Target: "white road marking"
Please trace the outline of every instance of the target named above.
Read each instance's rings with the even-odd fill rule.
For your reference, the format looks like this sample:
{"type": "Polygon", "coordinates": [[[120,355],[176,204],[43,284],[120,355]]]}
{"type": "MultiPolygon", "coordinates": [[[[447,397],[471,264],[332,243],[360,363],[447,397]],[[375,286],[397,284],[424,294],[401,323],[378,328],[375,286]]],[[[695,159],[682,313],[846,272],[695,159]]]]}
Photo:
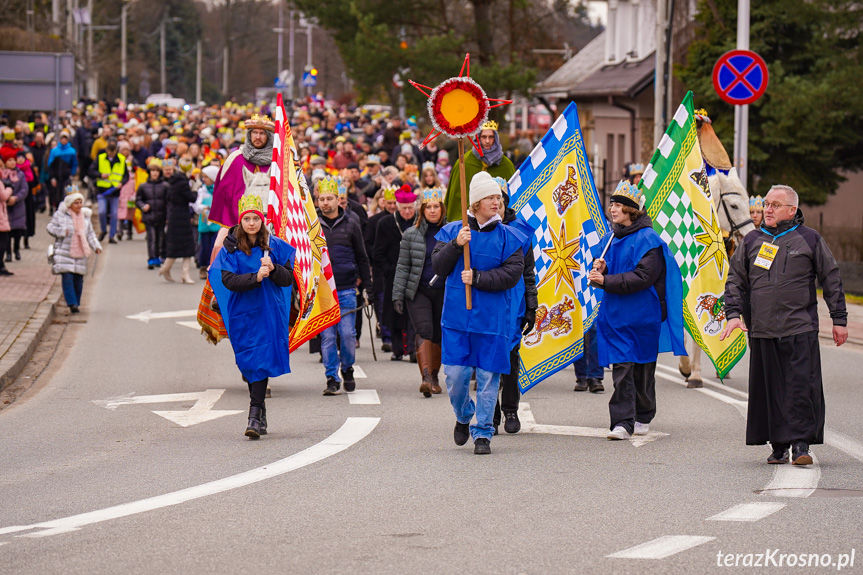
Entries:
{"type": "Polygon", "coordinates": [[[88,525],[180,504],[196,499],[242,487],[296,470],[337,454],[360,441],[373,431],[381,418],[349,417],[340,429],[324,440],[300,452],[267,465],[225,478],[174,492],[60,519],[38,523],[31,525],[0,528],[0,534],[13,533],[37,529],[41,531],[19,535],[16,537],[43,537],[77,530],[88,525]]]}
{"type": "Polygon", "coordinates": [[[809,466],[795,466],[790,464],[776,465],[773,479],[760,493],[778,497],[805,498],[812,494],[818,486],[821,474],[821,469],[814,454],[812,456],[813,464],[809,466]]]}
{"type": "Polygon", "coordinates": [[[140,321],[147,324],[152,319],[178,318],[183,317],[197,317],[197,309],[192,310],[184,310],[165,312],[153,312],[150,310],[127,316],[127,318],[140,321]]]}
{"type": "MultiPolygon", "coordinates": [[[[748,399],[748,393],[739,390],[730,386],[722,384],[717,381],[708,378],[702,377],[702,380],[705,384],[744,399],[748,399]]],[[[674,375],[682,377],[677,369],[658,363],[656,368],[664,370],[674,375]]]]}
{"type": "Polygon", "coordinates": [[[653,540],[636,546],[607,556],[611,558],[644,559],[662,559],[708,542],[714,540],[716,537],[675,535],[677,536],[663,536],[653,540]]]}
{"type": "Polygon", "coordinates": [[[825,427],[825,443],[830,445],[863,462],[863,445],[857,441],[846,435],[825,427]]]}
{"type": "MultiPolygon", "coordinates": [[[[748,402],[746,401],[735,399],[723,394],[704,388],[694,388],[694,390],[730,405],[734,406],[745,419],[748,402]]],[[[664,372],[656,372],[656,376],[671,382],[676,383],[685,387],[688,383],[680,377],[675,377],[664,372]]]]}
{"type": "Polygon", "coordinates": [[[363,369],[358,365],[356,364],[355,363],[353,367],[354,371],[354,377],[357,378],[367,378],[367,376],[363,369]]]}
{"type": "MultiPolygon", "coordinates": [[[[608,429],[604,428],[595,428],[571,426],[537,424],[530,408],[529,402],[520,402],[518,415],[521,422],[521,432],[526,433],[533,433],[587,437],[607,439],[608,429]]],[[[637,436],[633,435],[630,440],[633,446],[638,447],[669,435],[668,433],[650,431],[647,435],[641,436],[637,436]]]]}
{"type": "Polygon", "coordinates": [[[190,328],[200,332],[201,328],[200,324],[196,321],[180,321],[176,322],[176,324],[181,326],[190,328]]]}
{"type": "Polygon", "coordinates": [[[757,503],[748,503],[740,504],[713,516],[708,518],[709,521],[726,521],[749,522],[754,522],[764,518],[784,508],[787,504],[772,502],[759,502],[757,503]]]}
{"type": "Polygon", "coordinates": [[[353,392],[347,393],[350,405],[376,405],[381,404],[377,391],[373,389],[358,389],[353,392]]]}
{"type": "Polygon", "coordinates": [[[113,410],[122,405],[164,403],[191,401],[196,402],[189,410],[171,411],[151,411],[155,414],[165,418],[183,427],[187,427],[226,416],[244,413],[244,410],[213,410],[212,408],[226,390],[224,389],[209,389],[202,392],[167,394],[143,396],[134,396],[130,394],[120,397],[103,400],[94,400],[93,404],[113,410]]]}

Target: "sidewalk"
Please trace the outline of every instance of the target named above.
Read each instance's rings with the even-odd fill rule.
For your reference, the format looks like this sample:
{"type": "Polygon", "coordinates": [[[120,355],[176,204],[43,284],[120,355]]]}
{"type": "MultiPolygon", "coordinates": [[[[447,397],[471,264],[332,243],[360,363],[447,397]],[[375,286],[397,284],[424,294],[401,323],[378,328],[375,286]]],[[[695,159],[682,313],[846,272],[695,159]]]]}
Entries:
{"type": "MultiPolygon", "coordinates": [[[[863,351],[863,306],[846,302],[846,308],[848,313],[847,324],[849,335],[847,343],[859,346],[863,351]]],[[[819,332],[819,336],[822,340],[826,339],[832,343],[832,329],[833,325],[829,315],[829,311],[823,299],[819,295],[818,302],[818,312],[820,327],[819,332]]]]}
{"type": "Polygon", "coordinates": [[[52,215],[47,212],[36,216],[36,235],[30,239],[30,250],[21,249],[21,260],[4,264],[15,276],[0,277],[0,391],[15,380],[30,360],[42,336],[54,317],[56,305],[61,296],[60,283],[52,273],[45,256],[48,245],[54,240],[44,230],[52,215]]]}

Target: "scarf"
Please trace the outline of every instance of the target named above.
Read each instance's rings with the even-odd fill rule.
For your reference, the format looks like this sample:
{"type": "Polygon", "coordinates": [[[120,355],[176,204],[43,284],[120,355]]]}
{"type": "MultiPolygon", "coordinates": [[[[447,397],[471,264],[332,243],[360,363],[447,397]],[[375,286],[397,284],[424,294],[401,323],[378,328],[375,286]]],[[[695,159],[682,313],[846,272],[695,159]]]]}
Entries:
{"type": "Polygon", "coordinates": [[[498,132],[494,130],[494,136],[495,142],[490,150],[482,150],[483,156],[480,158],[483,164],[487,167],[495,166],[499,164],[503,157],[503,153],[499,138],[498,132]]]}
{"type": "Polygon", "coordinates": [[[70,209],[67,213],[72,217],[74,228],[74,232],[71,239],[70,256],[75,259],[87,257],[92,253],[86,237],[86,221],[84,215],[80,212],[76,214],[70,209]]]}
{"type": "Polygon", "coordinates": [[[265,166],[269,167],[272,161],[273,151],[273,141],[274,137],[272,132],[267,131],[267,142],[264,147],[259,149],[254,147],[251,143],[249,134],[242,145],[242,154],[246,160],[258,166],[264,167],[265,166]]]}

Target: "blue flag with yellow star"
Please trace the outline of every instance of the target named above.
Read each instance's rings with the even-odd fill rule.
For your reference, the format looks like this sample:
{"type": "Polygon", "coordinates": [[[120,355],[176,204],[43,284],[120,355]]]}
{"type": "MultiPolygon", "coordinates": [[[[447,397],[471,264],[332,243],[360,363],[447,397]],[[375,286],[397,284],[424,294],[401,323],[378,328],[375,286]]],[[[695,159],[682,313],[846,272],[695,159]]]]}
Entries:
{"type": "Polygon", "coordinates": [[[598,312],[602,290],[591,288],[586,279],[592,264],[591,248],[599,244],[610,230],[593,179],[583,141],[575,102],[570,104],[510,180],[510,207],[535,230],[532,240],[538,290],[538,306],[534,330],[521,340],[519,384],[522,393],[577,359],[583,354],[583,333],[590,328],[598,312]]]}
{"type": "Polygon", "coordinates": [[[645,209],[653,221],[654,229],[666,243],[680,268],[683,282],[683,318],[687,331],[713,362],[720,378],[724,377],[746,352],[746,335],[738,331],[735,337],[720,341],[719,336],[725,324],[724,288],[729,269],[729,263],[697,136],[692,92],[689,92],[680,105],[644,173],[639,185],[646,198],[645,209]]]}

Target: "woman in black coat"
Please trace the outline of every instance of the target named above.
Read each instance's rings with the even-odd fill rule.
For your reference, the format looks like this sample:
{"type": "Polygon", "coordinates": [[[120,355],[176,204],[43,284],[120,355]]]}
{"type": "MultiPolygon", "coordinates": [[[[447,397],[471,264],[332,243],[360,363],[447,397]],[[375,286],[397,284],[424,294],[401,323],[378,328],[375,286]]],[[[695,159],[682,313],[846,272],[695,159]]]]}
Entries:
{"type": "Polygon", "coordinates": [[[161,266],[162,260],[166,257],[165,230],[167,215],[167,193],[168,185],[162,177],[162,165],[159,159],[153,158],[148,166],[149,176],[147,181],[140,184],[136,194],[136,206],[142,211],[142,221],[145,225],[148,250],[148,269],[161,266]]]}
{"type": "Polygon", "coordinates": [[[189,274],[192,260],[196,252],[196,248],[189,204],[195,201],[197,196],[191,189],[187,177],[176,169],[174,160],[168,159],[163,162],[163,173],[168,186],[167,197],[166,260],[159,273],[169,282],[174,281],[170,274],[170,270],[176,258],[183,258],[183,263],[181,281],[186,284],[195,284],[189,274]]]}

